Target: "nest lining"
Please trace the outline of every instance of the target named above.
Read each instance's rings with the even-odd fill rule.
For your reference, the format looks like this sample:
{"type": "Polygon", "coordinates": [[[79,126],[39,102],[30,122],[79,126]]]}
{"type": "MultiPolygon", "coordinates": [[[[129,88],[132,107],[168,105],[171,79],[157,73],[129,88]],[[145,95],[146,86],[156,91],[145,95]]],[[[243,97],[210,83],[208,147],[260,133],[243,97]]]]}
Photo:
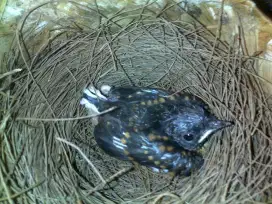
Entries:
{"type": "Polygon", "coordinates": [[[29,202],[36,200],[54,202],[80,201],[88,203],[134,203],[152,202],[197,203],[226,203],[267,202],[271,196],[271,114],[261,81],[255,70],[256,66],[255,60],[245,56],[238,42],[234,41],[233,46],[225,45],[202,26],[195,21],[191,23],[180,20],[171,21],[167,16],[165,8],[158,18],[145,13],[146,7],[139,10],[138,14],[129,15],[129,9],[124,10],[109,19],[103,20],[95,30],[76,29],[72,31],[60,32],[40,49],[37,54],[27,42],[39,37],[19,28],[18,46],[14,46],[15,60],[8,63],[9,69],[24,68],[19,74],[11,75],[9,95],[1,101],[7,112],[12,116],[1,139],[2,143],[2,163],[7,163],[1,170],[6,188],[2,192],[3,199],[11,200],[15,194],[28,188],[32,189],[14,197],[19,201],[25,199],[29,202]],[[83,87],[91,82],[97,86],[104,84],[120,86],[129,85],[158,87],[174,91],[188,91],[202,98],[219,118],[235,120],[236,125],[214,136],[204,149],[205,165],[198,173],[190,177],[177,177],[171,182],[170,176],[154,173],[144,167],[138,166],[131,170],[132,164],[114,159],[103,153],[97,146],[92,134],[93,126],[90,118],[79,119],[87,113],[79,104],[83,87]],[[122,26],[116,26],[117,22],[125,18],[134,20],[122,26]]]}

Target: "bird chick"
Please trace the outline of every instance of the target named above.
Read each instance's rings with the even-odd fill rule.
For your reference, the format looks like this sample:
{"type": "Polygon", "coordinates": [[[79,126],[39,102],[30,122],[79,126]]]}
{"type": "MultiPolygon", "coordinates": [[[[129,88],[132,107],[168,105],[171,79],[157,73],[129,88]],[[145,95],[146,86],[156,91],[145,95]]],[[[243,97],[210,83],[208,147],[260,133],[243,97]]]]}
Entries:
{"type": "Polygon", "coordinates": [[[109,155],[124,161],[131,161],[150,168],[155,172],[178,174],[188,176],[194,171],[198,170],[203,165],[204,161],[201,155],[196,152],[192,152],[180,147],[174,142],[168,140],[164,141],[164,136],[159,131],[148,129],[150,130],[141,131],[125,126],[124,121],[114,118],[109,115],[99,118],[99,122],[94,131],[95,138],[100,148],[109,155]]]}
{"type": "MultiPolygon", "coordinates": [[[[161,89],[151,88],[127,87],[117,87],[113,88],[109,86],[102,86],[100,91],[91,86],[85,89],[81,103],[86,107],[98,113],[113,106],[117,106],[117,109],[101,116],[100,117],[110,116],[122,122],[122,126],[126,128],[133,128],[142,131],[155,130],[163,134],[166,139],[174,142],[181,147],[187,150],[195,150],[200,147],[216,132],[233,124],[232,122],[219,120],[210,112],[207,105],[199,98],[191,94],[186,93],[173,95],[173,93],[161,89]]],[[[158,137],[155,141],[162,141],[158,137]]]]}

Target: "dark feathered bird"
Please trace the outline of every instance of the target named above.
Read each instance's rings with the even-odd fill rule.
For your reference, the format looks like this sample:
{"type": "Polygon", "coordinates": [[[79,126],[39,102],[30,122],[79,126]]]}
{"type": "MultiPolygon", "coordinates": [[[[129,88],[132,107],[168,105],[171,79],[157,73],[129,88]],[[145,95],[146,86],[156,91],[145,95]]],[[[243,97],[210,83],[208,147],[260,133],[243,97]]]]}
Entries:
{"type": "Polygon", "coordinates": [[[118,108],[106,114],[99,116],[98,124],[95,128],[94,135],[99,146],[110,155],[123,160],[132,160],[151,168],[164,171],[178,171],[187,174],[193,169],[199,169],[203,162],[202,156],[194,151],[203,144],[212,134],[221,129],[230,125],[230,122],[219,120],[209,112],[208,107],[202,100],[195,96],[187,93],[175,95],[164,90],[151,88],[125,87],[112,88],[108,86],[102,86],[101,92],[91,86],[84,90],[84,94],[81,102],[92,112],[98,113],[113,106],[118,108]]]}
{"type": "Polygon", "coordinates": [[[151,168],[154,172],[162,172],[166,173],[171,172],[178,173],[184,175],[190,175],[191,172],[200,168],[203,163],[203,159],[201,155],[193,151],[188,151],[180,147],[174,142],[168,140],[168,137],[155,130],[150,131],[133,129],[123,125],[124,122],[108,115],[107,116],[101,117],[98,124],[95,128],[94,134],[98,145],[108,154],[121,160],[129,160],[151,168]]]}

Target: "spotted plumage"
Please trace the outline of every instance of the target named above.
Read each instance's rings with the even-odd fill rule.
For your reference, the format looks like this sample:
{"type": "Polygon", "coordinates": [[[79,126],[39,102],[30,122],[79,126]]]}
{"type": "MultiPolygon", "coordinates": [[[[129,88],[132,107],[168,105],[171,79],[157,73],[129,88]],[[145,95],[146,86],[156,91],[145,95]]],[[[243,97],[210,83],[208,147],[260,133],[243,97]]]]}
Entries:
{"type": "Polygon", "coordinates": [[[200,168],[203,162],[202,156],[194,151],[206,142],[212,134],[221,129],[230,125],[232,123],[219,120],[213,115],[209,111],[206,104],[199,98],[191,94],[186,93],[180,94],[175,94],[161,89],[130,87],[124,87],[112,88],[108,86],[101,87],[102,93],[92,86],[85,89],[81,103],[90,110],[98,113],[114,106],[118,107],[116,109],[99,117],[98,124],[95,128],[94,135],[99,146],[110,155],[123,160],[132,160],[149,167],[156,171],[179,171],[186,174],[193,169],[200,168]]]}
{"type": "MultiPolygon", "coordinates": [[[[122,125],[122,121],[118,120],[109,116],[105,116],[100,119],[99,124],[95,128],[94,134],[98,145],[108,154],[121,160],[130,160],[138,163],[145,166],[152,168],[153,171],[160,172],[168,173],[169,172],[180,173],[183,175],[190,175],[191,172],[200,168],[203,163],[203,159],[201,155],[196,152],[191,152],[180,147],[176,143],[172,142],[159,141],[150,140],[149,132],[145,131],[135,132],[131,129],[129,129],[122,125]],[[107,121],[111,121],[110,126],[106,125],[107,121]],[[127,136],[129,132],[130,137],[127,136]]],[[[162,134],[154,130],[154,137],[158,137],[162,134]]]]}

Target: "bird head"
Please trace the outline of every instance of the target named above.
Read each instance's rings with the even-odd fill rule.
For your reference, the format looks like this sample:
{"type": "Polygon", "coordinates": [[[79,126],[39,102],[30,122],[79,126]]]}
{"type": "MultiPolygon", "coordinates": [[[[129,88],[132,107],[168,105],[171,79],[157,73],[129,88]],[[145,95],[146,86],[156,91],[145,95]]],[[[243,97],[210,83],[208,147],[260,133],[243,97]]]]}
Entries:
{"type": "Polygon", "coordinates": [[[163,121],[162,126],[164,132],[174,141],[179,145],[185,149],[190,150],[194,150],[202,146],[212,135],[220,130],[232,125],[234,124],[229,121],[224,121],[218,119],[206,109],[202,106],[185,106],[180,108],[174,113],[168,114],[168,117],[163,121]]]}

